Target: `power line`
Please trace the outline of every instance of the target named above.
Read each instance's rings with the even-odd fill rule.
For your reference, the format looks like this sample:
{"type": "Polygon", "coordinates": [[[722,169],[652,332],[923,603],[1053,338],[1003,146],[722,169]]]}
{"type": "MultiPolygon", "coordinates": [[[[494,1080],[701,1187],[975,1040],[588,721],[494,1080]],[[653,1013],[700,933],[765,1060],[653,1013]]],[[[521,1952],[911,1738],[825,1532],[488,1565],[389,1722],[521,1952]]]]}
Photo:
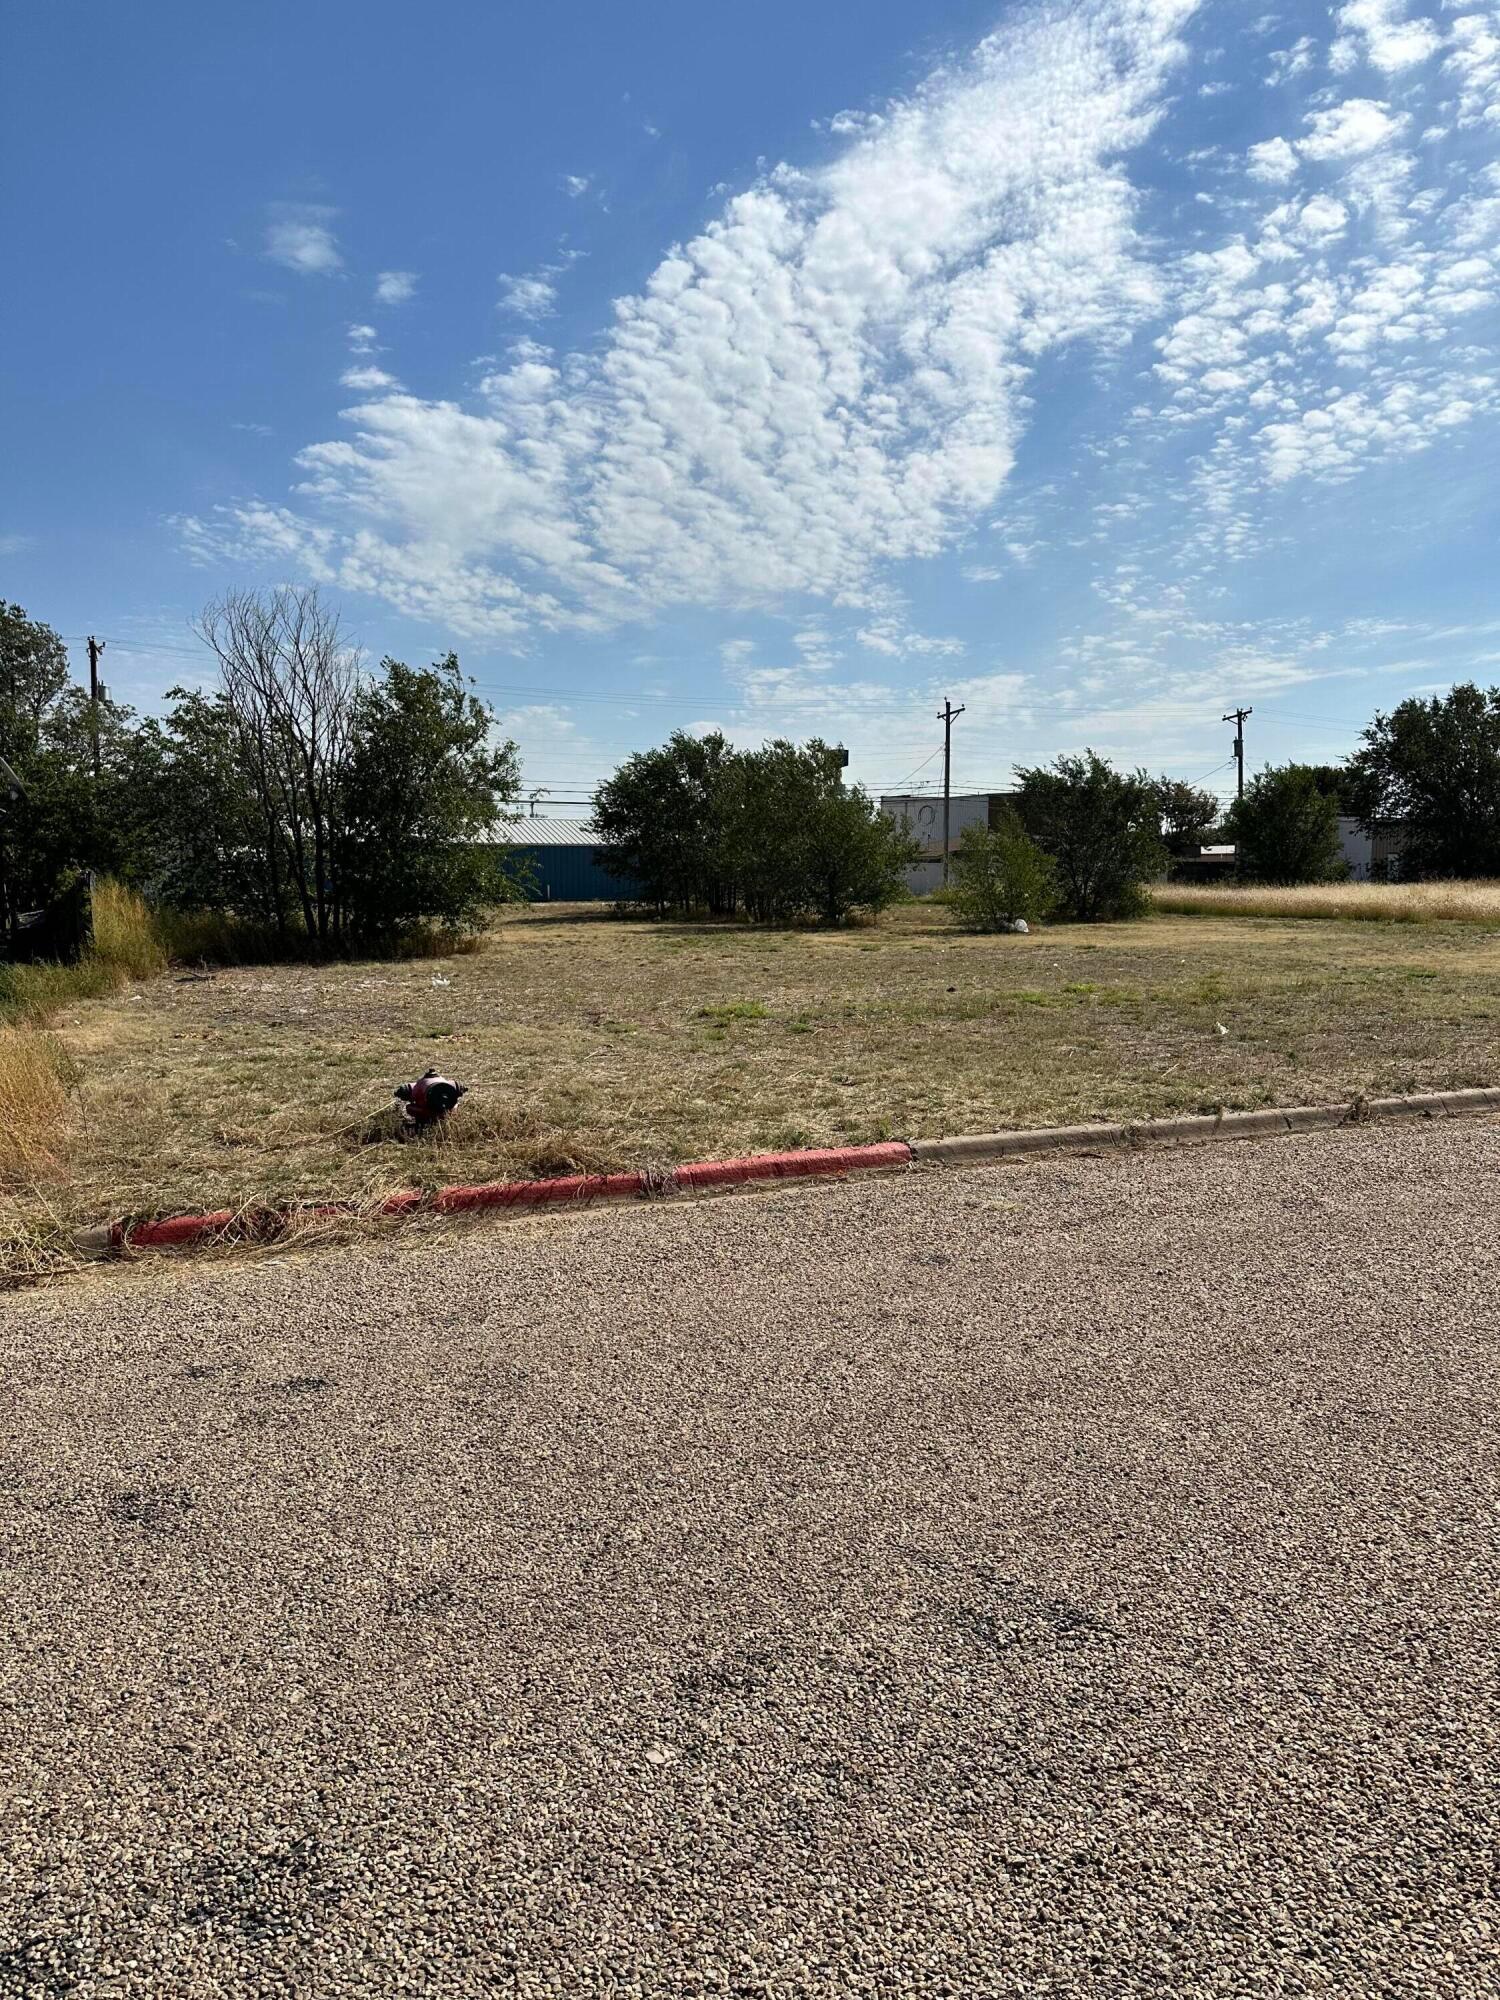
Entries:
{"type": "Polygon", "coordinates": [[[893,792],[899,792],[904,786],[908,784],[940,753],[935,749],[917,766],[904,778],[896,783],[881,789],[888,789],[893,792]]]}

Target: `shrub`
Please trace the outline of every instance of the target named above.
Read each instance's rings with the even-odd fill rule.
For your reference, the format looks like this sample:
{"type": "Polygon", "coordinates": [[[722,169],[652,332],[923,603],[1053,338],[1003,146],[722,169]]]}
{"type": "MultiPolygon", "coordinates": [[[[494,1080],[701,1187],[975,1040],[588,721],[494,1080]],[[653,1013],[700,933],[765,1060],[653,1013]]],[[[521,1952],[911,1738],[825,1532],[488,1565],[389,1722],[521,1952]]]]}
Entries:
{"type": "Polygon", "coordinates": [[[903,872],[919,851],[905,829],[881,813],[862,788],[842,783],[843,759],[816,738],[801,746],[777,739],[754,751],[734,751],[717,732],[700,738],[677,732],[666,746],[630,757],[595,793],[594,812],[601,862],[614,873],[639,884],[640,899],[660,911],[728,916],[742,912],[759,922],[788,923],[811,917],[830,923],[844,923],[857,912],[877,913],[904,894],[903,872]]]}
{"type": "Polygon", "coordinates": [[[240,917],[221,910],[166,908],[156,911],[157,928],[169,958],[175,963],[229,965],[272,962],[293,955],[287,936],[271,924],[240,917]]]}
{"type": "Polygon", "coordinates": [[[1267,767],[1250,781],[1243,796],[1228,810],[1225,829],[1238,848],[1239,873],[1246,879],[1279,885],[1329,881],[1346,872],[1340,860],[1337,799],[1324,791],[1314,768],[1290,763],[1282,767],[1267,767]]]}
{"type": "Polygon", "coordinates": [[[1017,804],[1023,827],[1055,865],[1059,911],[1075,921],[1096,921],[1141,916],[1147,907],[1146,884],[1165,869],[1167,857],[1162,843],[1159,802],[1154,784],[1142,774],[1122,775],[1090,750],[1083,756],[1059,756],[1051,766],[1019,770],[1017,804]]]}
{"type": "Polygon", "coordinates": [[[952,864],[955,880],[947,899],[961,921],[973,928],[992,931],[1008,928],[1019,919],[1033,924],[1048,913],[1056,899],[1056,878],[1052,864],[1027,834],[1013,813],[1006,813],[994,827],[974,824],[964,827],[952,864]]]}

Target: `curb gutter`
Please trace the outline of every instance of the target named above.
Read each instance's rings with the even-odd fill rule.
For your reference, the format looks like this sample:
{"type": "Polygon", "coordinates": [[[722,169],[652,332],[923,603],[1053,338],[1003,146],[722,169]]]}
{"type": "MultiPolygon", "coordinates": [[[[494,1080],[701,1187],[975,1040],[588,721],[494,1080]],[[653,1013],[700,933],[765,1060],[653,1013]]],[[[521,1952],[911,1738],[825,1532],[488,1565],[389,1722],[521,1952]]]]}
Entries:
{"type": "Polygon", "coordinates": [[[1500,1088],[1478,1088],[1383,1098],[1360,1097],[1347,1104],[1273,1108],[1138,1122],[1031,1129],[910,1142],[913,1163],[959,1163],[1052,1153],[1072,1153],[1200,1143],[1229,1138],[1251,1139],[1375,1122],[1429,1119],[1500,1111],[1500,1088]]]}
{"type": "Polygon", "coordinates": [[[1500,1112],[1500,1087],[1434,1092],[1402,1097],[1358,1098],[1348,1104],[1223,1112],[1219,1115],[1031,1129],[839,1148],[808,1149],[691,1163],[670,1169],[448,1186],[430,1192],[403,1190],[385,1197],[372,1210],[338,1202],[112,1221],[76,1231],[74,1245],[81,1255],[105,1256],[131,1250],[175,1248],[219,1240],[273,1241],[302,1219],[456,1213],[484,1209],[530,1209],[660,1197],[760,1181],[842,1176],[848,1173],[1070,1153],[1086,1153],[1269,1137],[1363,1123],[1429,1119],[1500,1112]]]}

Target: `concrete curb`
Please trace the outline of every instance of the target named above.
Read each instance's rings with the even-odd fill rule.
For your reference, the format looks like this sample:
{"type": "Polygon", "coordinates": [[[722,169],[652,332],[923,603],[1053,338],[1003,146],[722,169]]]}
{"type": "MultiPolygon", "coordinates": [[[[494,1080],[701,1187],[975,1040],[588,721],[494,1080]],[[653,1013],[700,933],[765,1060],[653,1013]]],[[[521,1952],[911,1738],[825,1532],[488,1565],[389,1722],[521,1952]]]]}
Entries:
{"type": "Polygon", "coordinates": [[[429,1194],[420,1190],[398,1190],[365,1210],[349,1203],[313,1203],[155,1218],[129,1218],[80,1229],[73,1237],[79,1255],[102,1256],[133,1250],[176,1248],[215,1241],[271,1242],[284,1235],[298,1222],[372,1215],[393,1218],[418,1213],[444,1214],[486,1209],[525,1209],[653,1198],[743,1183],[910,1167],[912,1155],[907,1142],[895,1141],[856,1147],[800,1150],[686,1164],[669,1171],[648,1170],[442,1187],[429,1194]]]}
{"type": "Polygon", "coordinates": [[[1071,1153],[1190,1144],[1233,1138],[1252,1139],[1373,1122],[1428,1119],[1500,1111],[1500,1088],[1480,1088],[1388,1098],[1356,1098],[1352,1103],[1241,1111],[1149,1121],[1008,1131],[932,1140],[914,1140],[911,1145],[913,1164],[970,1162],[1057,1153],[1071,1153]]]}
{"type": "Polygon", "coordinates": [[[367,1210],[348,1203],[306,1203],[274,1208],[117,1220],[78,1230],[73,1241],[79,1255],[97,1257],[137,1250],[185,1247],[213,1241],[275,1241],[301,1220],[454,1213],[485,1209],[530,1209],[662,1197],[759,1181],[836,1176],[928,1164],[956,1164],[1013,1158],[1203,1143],[1232,1138],[1253,1139],[1373,1122],[1427,1119],[1500,1111],[1500,1088],[1480,1088],[1389,1098],[1358,1098],[1349,1104],[1264,1109],[1151,1121],[1030,1129],[840,1148],[810,1149],[690,1163],[665,1172],[652,1170],[441,1187],[433,1192],[398,1190],[367,1210]]]}

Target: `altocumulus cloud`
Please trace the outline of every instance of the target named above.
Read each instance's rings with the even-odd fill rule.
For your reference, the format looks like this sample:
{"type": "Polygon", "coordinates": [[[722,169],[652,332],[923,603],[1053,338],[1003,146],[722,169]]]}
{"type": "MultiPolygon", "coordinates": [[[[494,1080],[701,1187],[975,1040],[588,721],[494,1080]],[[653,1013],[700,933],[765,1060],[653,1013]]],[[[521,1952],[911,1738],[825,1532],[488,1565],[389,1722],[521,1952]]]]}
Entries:
{"type": "MultiPolygon", "coordinates": [[[[1136,243],[1136,200],[1122,161],[1159,116],[1190,0],[1097,0],[1025,15],[856,131],[828,163],[806,172],[783,166],[733,198],[699,237],[669,251],[639,294],[619,300],[603,351],[562,356],[525,341],[468,405],[387,392],[348,411],[353,436],[305,449],[296,508],[244,505],[188,527],[189,541],[298,551],[309,571],[478,633],[522,641],[530,628],[598,628],[674,603],[751,604],[802,591],[858,602],[880,563],[937,552],[996,494],[1013,462],[1029,375],[1043,355],[1081,339],[1111,348],[1161,302],[1149,262],[1136,243]]],[[[513,311],[545,311],[550,301],[505,281],[503,303],[513,311]]]]}
{"type": "MultiPolygon", "coordinates": [[[[868,648],[908,656],[918,644],[887,621],[885,565],[936,555],[973,531],[1008,479],[1044,365],[1067,347],[1095,358],[1119,355],[1140,330],[1137,408],[1120,414],[1123,475],[1156,480],[1136,440],[1180,437],[1182,459],[1152,489],[1181,510],[1169,534],[1190,565],[1254,550],[1260,509],[1293,480],[1345,480],[1371,460],[1420,452],[1500,409],[1493,350],[1500,184],[1491,136],[1500,126],[1500,41],[1477,13],[1430,19],[1391,0],[1349,0],[1314,37],[1272,54],[1261,109],[1234,157],[1213,147],[1184,155],[1233,196],[1217,240],[1203,223],[1173,253],[1157,209],[1146,228],[1128,167],[1174,99],[1192,99],[1183,43],[1192,0],[1043,0],[899,102],[827,121],[824,165],[776,168],[728,200],[702,233],[666,254],[638,292],[617,301],[605,340],[570,353],[521,338],[466,402],[417,398],[371,365],[349,371],[348,434],[304,448],[292,503],[242,502],[185,525],[190,546],[255,554],[519,648],[537,630],[604,628],[678,603],[738,608],[809,596],[860,610],[868,648]],[[1439,138],[1449,146],[1438,172],[1420,154],[1439,138]]],[[[501,310],[538,321],[553,312],[561,265],[501,282],[501,310]]],[[[1144,504],[1108,526],[1117,546],[1144,504]]]]}

